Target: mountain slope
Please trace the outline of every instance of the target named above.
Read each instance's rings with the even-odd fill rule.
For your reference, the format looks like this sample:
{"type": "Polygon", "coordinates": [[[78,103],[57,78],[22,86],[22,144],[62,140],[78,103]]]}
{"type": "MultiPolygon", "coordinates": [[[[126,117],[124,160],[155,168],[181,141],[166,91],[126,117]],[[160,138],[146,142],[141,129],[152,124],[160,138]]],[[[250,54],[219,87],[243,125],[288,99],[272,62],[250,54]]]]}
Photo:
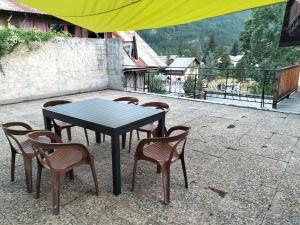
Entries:
{"type": "Polygon", "coordinates": [[[239,39],[240,32],[244,29],[244,24],[246,20],[250,17],[250,11],[245,11],[220,17],[204,20],[188,24],[158,29],[143,30],[138,32],[142,37],[158,54],[162,55],[166,55],[169,48],[171,54],[175,54],[179,43],[181,38],[183,40],[185,49],[197,48],[203,51],[206,48],[211,34],[215,35],[217,46],[222,46],[229,49],[231,48],[235,40],[239,39]]]}

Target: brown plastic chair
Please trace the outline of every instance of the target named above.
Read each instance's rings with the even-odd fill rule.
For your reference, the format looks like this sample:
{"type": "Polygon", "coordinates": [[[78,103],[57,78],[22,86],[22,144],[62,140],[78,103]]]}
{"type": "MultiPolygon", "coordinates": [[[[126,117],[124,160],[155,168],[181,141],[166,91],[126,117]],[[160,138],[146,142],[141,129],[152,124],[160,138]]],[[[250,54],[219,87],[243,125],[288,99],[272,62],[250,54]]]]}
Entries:
{"type": "Polygon", "coordinates": [[[8,123],[2,124],[1,126],[9,143],[11,150],[11,181],[13,182],[15,179],[15,158],[17,154],[22,156],[24,161],[24,166],[26,181],[27,188],[27,192],[30,193],[32,192],[32,159],[34,156],[34,152],[30,143],[28,140],[20,142],[17,138],[17,136],[24,136],[29,133],[33,131],[34,131],[31,126],[25,123],[21,122],[10,122],[8,123]]]}
{"type": "MultiPolygon", "coordinates": [[[[52,123],[53,123],[52,126],[54,127],[55,133],[59,135],[61,138],[61,133],[63,129],[66,129],[67,133],[68,140],[71,141],[72,137],[71,136],[71,129],[74,125],[62,121],[54,120],[53,118],[52,123]]],[[[71,103],[71,101],[65,100],[52,100],[54,101],[49,101],[45,103],[44,103],[43,107],[46,108],[52,106],[54,106],[64,104],[71,103]]],[[[87,130],[88,129],[84,128],[84,131],[87,144],[89,147],[89,141],[88,137],[87,130]]]]}
{"type": "Polygon", "coordinates": [[[73,172],[73,168],[77,167],[84,164],[88,164],[90,166],[94,182],[97,197],[99,194],[98,182],[97,180],[94,162],[94,157],[90,154],[88,150],[84,145],[77,143],[63,143],[60,137],[56,134],[50,131],[39,131],[37,132],[32,132],[27,135],[32,144],[32,146],[38,162],[37,176],[36,193],[36,198],[39,198],[40,194],[40,187],[42,168],[50,169],[51,175],[52,186],[53,208],[53,214],[55,215],[59,214],[60,196],[60,177],[64,174],[68,172],[73,172]],[[51,143],[45,142],[45,139],[50,139],[51,143]]]}
{"type": "MultiPolygon", "coordinates": [[[[139,133],[140,132],[146,132],[147,134],[147,138],[150,138],[151,136],[151,135],[155,137],[156,136],[157,128],[157,124],[155,123],[151,123],[137,129],[137,134],[138,140],[140,140],[139,133]]],[[[163,102],[149,102],[141,105],[141,106],[146,107],[150,107],[163,110],[166,114],[169,110],[170,109],[168,104],[163,102]]],[[[129,149],[129,153],[131,149],[132,138],[132,135],[133,131],[131,131],[130,134],[129,149]]],[[[166,131],[166,128],[165,129],[166,131]]]]}
{"type": "Polygon", "coordinates": [[[170,164],[180,159],[181,160],[184,178],[185,183],[185,187],[188,188],[188,184],[184,157],[184,153],[185,145],[190,128],[186,126],[175,126],[166,131],[166,137],[156,138],[149,138],[141,140],[138,145],[135,153],[133,173],[132,180],[132,191],[134,190],[135,180],[137,167],[137,163],[139,160],[143,160],[155,163],[162,173],[163,184],[164,198],[164,203],[169,205],[170,199],[170,164]],[[179,144],[183,144],[181,150],[178,150],[179,144]],[[173,132],[180,133],[170,136],[173,132]]]}
{"type": "MultiPolygon", "coordinates": [[[[134,97],[124,96],[125,97],[120,97],[113,100],[113,101],[118,102],[124,102],[124,103],[137,105],[139,104],[139,100],[138,99],[134,97]]],[[[105,141],[105,134],[103,134],[103,141],[105,141]]]]}

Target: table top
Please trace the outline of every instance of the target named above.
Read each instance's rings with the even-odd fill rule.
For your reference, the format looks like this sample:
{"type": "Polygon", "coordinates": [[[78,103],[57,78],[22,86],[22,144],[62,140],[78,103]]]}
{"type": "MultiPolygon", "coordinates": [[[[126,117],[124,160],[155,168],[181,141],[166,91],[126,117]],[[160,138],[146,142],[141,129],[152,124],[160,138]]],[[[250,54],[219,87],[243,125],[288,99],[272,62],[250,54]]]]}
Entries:
{"type": "MultiPolygon", "coordinates": [[[[92,123],[101,125],[110,128],[120,128],[129,124],[135,123],[139,121],[144,120],[151,117],[160,115],[165,112],[159,109],[155,109],[147,107],[143,107],[138,105],[128,104],[121,103],[110,100],[95,98],[96,99],[91,99],[79,101],[61,105],[57,105],[52,107],[47,107],[44,111],[47,115],[51,114],[60,115],[92,123]]],[[[59,117],[56,119],[60,119],[59,117]]]]}

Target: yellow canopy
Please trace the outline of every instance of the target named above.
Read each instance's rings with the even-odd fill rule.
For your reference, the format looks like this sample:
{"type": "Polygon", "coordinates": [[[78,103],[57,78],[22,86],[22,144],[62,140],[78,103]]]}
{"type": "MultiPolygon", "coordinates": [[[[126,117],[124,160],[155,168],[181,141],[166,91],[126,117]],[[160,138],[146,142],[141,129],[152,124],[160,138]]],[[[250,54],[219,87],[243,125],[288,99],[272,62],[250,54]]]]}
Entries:
{"type": "Polygon", "coordinates": [[[126,30],[137,30],[151,28],[156,28],[187,23],[199,20],[218,16],[249,9],[286,1],[287,0],[18,0],[18,1],[44,12],[95,32],[108,32],[126,30]]]}

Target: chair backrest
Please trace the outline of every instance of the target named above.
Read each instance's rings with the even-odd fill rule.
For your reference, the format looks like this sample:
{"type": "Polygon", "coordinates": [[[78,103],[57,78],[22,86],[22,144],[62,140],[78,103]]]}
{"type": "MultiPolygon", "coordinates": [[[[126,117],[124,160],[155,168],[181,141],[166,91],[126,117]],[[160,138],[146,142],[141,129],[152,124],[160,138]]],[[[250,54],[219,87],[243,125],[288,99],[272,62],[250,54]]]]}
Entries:
{"type": "Polygon", "coordinates": [[[143,104],[140,106],[146,107],[150,107],[163,110],[164,111],[167,113],[170,109],[169,105],[167,103],[161,102],[148,102],[143,104]]]}
{"type": "MultiPolygon", "coordinates": [[[[71,103],[71,101],[65,100],[51,100],[53,101],[49,101],[43,104],[44,109],[45,108],[58,105],[66,104],[71,103]]],[[[56,131],[57,127],[57,122],[56,124],[55,119],[52,119],[52,121],[53,125],[51,124],[52,127],[54,124],[54,128],[56,131]]]]}
{"type": "Polygon", "coordinates": [[[129,104],[133,104],[137,105],[139,104],[139,100],[137,98],[133,97],[122,97],[115,99],[112,101],[121,102],[127,102],[129,104]]]}
{"type": "MultiPolygon", "coordinates": [[[[176,150],[178,155],[183,154],[184,154],[185,145],[186,143],[187,137],[191,128],[189,126],[185,126],[181,125],[182,126],[174,126],[169,129],[166,133],[166,135],[165,139],[170,143],[175,143],[172,145],[174,150],[176,150]],[[182,142],[183,144],[180,152],[177,150],[179,150],[178,147],[182,142]],[[176,132],[176,134],[172,134],[175,132],[176,132]]],[[[170,157],[170,161],[171,159],[173,157],[170,157]]]]}
{"type": "Polygon", "coordinates": [[[71,103],[71,101],[65,100],[51,100],[53,101],[49,101],[43,104],[44,109],[45,108],[47,107],[54,106],[64,104],[71,103]]]}
{"type": "Polygon", "coordinates": [[[50,131],[33,131],[35,132],[31,132],[26,135],[29,140],[31,141],[33,149],[38,160],[40,161],[44,159],[45,159],[48,165],[50,165],[50,164],[47,157],[49,153],[50,153],[54,150],[56,146],[55,144],[61,144],[62,142],[61,138],[56,134],[50,131]]]}
{"type": "Polygon", "coordinates": [[[16,150],[16,146],[23,154],[24,152],[24,151],[19,141],[16,136],[23,136],[29,133],[33,130],[31,126],[25,123],[21,122],[10,122],[8,123],[2,124],[1,126],[10,145],[12,151],[19,153],[21,153],[16,150]]]}

